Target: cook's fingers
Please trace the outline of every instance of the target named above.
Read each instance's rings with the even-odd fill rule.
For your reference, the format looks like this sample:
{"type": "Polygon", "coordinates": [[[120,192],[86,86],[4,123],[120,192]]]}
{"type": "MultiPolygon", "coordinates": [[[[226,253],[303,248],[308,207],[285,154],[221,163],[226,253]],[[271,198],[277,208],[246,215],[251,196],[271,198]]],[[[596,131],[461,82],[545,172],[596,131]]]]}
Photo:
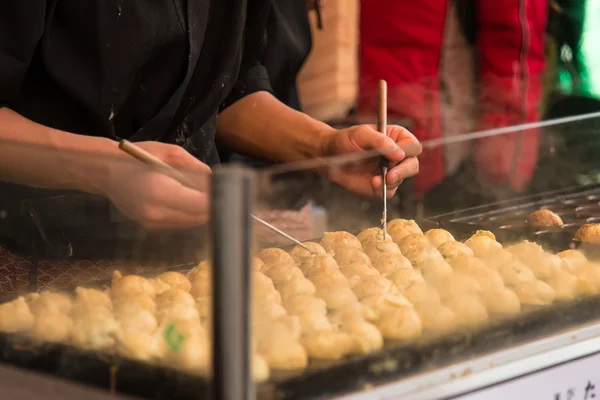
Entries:
{"type": "Polygon", "coordinates": [[[210,199],[208,193],[189,188],[170,178],[155,172],[156,176],[151,180],[152,185],[146,188],[145,199],[139,199],[144,202],[138,208],[138,219],[143,226],[151,228],[158,227],[188,228],[204,224],[208,219],[210,199]]]}
{"type": "Polygon", "coordinates": [[[412,157],[416,157],[420,155],[422,151],[422,146],[420,142],[416,141],[416,139],[414,140],[405,140],[407,141],[402,140],[398,142],[397,143],[398,146],[403,149],[404,153],[405,151],[406,158],[412,157]]]}
{"type": "MultiPolygon", "coordinates": [[[[383,193],[382,176],[376,176],[372,178],[371,183],[373,196],[378,197],[383,197],[383,193]]],[[[386,194],[387,192],[387,198],[389,199],[393,197],[396,191],[399,186],[399,183],[394,185],[389,185],[388,183],[386,194]]]]}
{"type": "Polygon", "coordinates": [[[403,179],[416,175],[419,171],[419,162],[417,157],[411,157],[406,159],[391,169],[388,173],[387,177],[387,181],[388,185],[396,186],[400,184],[403,179]]]}

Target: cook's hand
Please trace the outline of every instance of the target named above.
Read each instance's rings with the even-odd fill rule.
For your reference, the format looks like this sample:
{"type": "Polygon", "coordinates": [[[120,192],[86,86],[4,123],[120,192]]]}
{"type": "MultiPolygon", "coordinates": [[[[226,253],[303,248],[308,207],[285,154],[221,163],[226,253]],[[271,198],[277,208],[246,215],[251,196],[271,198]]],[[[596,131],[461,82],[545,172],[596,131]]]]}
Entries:
{"type": "MultiPolygon", "coordinates": [[[[367,125],[361,125],[337,131],[326,136],[324,147],[325,156],[332,156],[376,150],[381,152],[389,161],[389,170],[387,176],[387,197],[393,196],[399,186],[405,178],[416,175],[419,170],[419,163],[417,157],[421,152],[422,146],[412,133],[399,126],[387,126],[387,137],[375,130],[375,126],[367,125]]],[[[379,158],[370,158],[354,165],[342,167],[330,167],[329,172],[329,178],[334,182],[357,194],[383,196],[383,188],[380,162],[379,158]]]]}
{"type": "Polygon", "coordinates": [[[161,172],[154,170],[140,161],[124,153],[124,158],[122,162],[116,162],[110,167],[111,172],[103,194],[122,212],[139,223],[143,227],[150,230],[164,230],[188,228],[201,225],[207,221],[209,216],[209,205],[208,182],[211,172],[210,167],[198,160],[185,150],[179,146],[155,142],[139,142],[135,144],[187,175],[198,187],[194,189],[184,186],[179,182],[161,172]]]}

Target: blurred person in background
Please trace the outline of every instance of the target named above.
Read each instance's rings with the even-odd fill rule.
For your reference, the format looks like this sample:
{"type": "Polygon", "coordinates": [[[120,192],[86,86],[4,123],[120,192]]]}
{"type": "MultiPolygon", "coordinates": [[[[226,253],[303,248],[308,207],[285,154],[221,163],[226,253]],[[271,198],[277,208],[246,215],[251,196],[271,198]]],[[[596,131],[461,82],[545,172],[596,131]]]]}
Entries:
{"type": "MultiPolygon", "coordinates": [[[[440,0],[408,1],[362,0],[361,5],[360,84],[359,112],[365,114],[376,113],[376,84],[378,79],[387,79],[389,88],[388,110],[390,115],[409,118],[414,134],[422,141],[445,138],[466,133],[539,121],[542,92],[542,73],[545,65],[544,42],[547,22],[548,0],[500,0],[496,1],[440,0]]],[[[421,173],[416,178],[416,190],[419,197],[424,196],[425,213],[430,215],[501,199],[524,191],[535,171],[540,133],[536,129],[452,144],[423,150],[421,173]]]]}

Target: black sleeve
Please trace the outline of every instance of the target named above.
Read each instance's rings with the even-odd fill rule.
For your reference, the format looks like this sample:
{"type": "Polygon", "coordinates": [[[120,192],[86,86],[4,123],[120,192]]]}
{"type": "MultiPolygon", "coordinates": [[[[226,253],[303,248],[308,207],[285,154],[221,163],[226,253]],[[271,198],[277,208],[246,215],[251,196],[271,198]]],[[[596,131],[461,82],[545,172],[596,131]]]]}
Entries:
{"type": "Polygon", "coordinates": [[[2,0],[0,4],[0,106],[11,106],[17,98],[26,75],[34,53],[44,30],[46,10],[46,0],[2,0]]]}
{"type": "Polygon", "coordinates": [[[260,91],[266,91],[273,93],[266,68],[260,62],[262,55],[266,48],[267,39],[266,30],[266,23],[271,4],[271,0],[256,1],[249,4],[245,43],[241,69],[239,78],[231,92],[221,106],[222,111],[242,98],[250,94],[260,91]]]}

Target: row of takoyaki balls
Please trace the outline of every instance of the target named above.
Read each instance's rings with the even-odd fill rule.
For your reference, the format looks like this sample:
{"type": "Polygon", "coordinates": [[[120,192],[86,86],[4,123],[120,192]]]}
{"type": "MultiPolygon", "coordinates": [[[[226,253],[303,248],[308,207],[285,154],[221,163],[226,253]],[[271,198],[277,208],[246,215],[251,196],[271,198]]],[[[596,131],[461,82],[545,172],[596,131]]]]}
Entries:
{"type": "MultiPolygon", "coordinates": [[[[581,252],[570,250],[554,255],[544,251],[540,246],[526,241],[504,248],[490,232],[479,231],[464,243],[457,242],[449,232],[437,228],[424,233],[414,221],[394,220],[389,223],[387,236],[378,228],[367,229],[356,236],[346,232],[327,232],[320,243],[306,243],[310,251],[297,247],[288,253],[276,248],[263,250],[254,261],[252,274],[253,298],[253,366],[256,379],[267,379],[270,369],[301,369],[306,367],[310,358],[333,360],[349,355],[370,353],[382,348],[384,339],[407,342],[422,337],[439,336],[458,329],[482,328],[490,321],[510,317],[526,309],[597,293],[600,289],[600,266],[589,262],[581,252]]],[[[87,349],[116,351],[125,356],[147,361],[157,361],[200,373],[209,371],[210,355],[211,267],[206,261],[185,275],[169,271],[152,279],[115,273],[111,288],[106,291],[78,288],[73,296],[56,293],[31,294],[0,306],[0,331],[23,333],[44,341],[67,342],[87,349]]]]}

